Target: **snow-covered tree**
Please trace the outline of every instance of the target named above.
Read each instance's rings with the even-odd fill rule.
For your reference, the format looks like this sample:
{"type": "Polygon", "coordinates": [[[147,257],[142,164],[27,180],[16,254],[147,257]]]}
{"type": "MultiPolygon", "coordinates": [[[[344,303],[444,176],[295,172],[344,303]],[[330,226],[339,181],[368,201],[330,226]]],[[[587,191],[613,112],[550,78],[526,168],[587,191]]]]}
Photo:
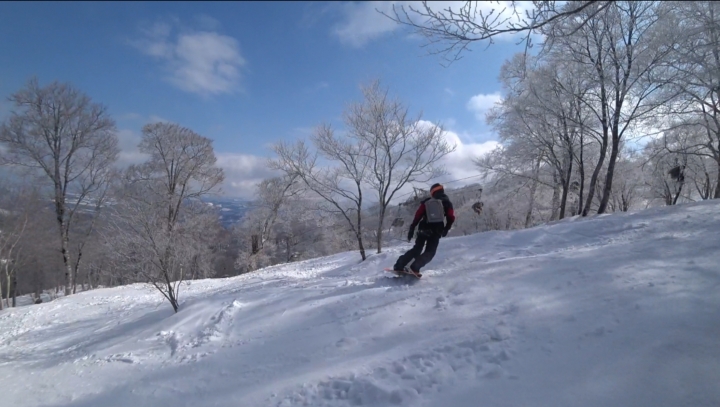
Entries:
{"type": "Polygon", "coordinates": [[[194,275],[207,276],[211,273],[211,242],[215,233],[214,228],[218,223],[217,217],[200,198],[216,190],[224,178],[222,169],[217,167],[211,140],[177,124],[155,123],[144,126],[139,150],[149,155],[149,159],[145,163],[131,167],[127,170],[121,204],[117,206],[113,228],[109,229],[108,240],[117,254],[117,259],[128,273],[133,273],[159,290],[177,313],[179,306],[179,294],[182,281],[194,275]]]}
{"type": "MultiPolygon", "coordinates": [[[[592,4],[578,14],[579,19],[566,19],[544,26],[550,52],[584,68],[581,73],[588,81],[588,91],[583,99],[585,106],[591,111],[598,124],[589,129],[596,129],[601,146],[599,159],[591,177],[589,189],[593,194],[606,158],[607,162],[598,213],[605,212],[611,195],[616,163],[618,159],[622,142],[638,132],[637,127],[656,117],[657,110],[670,98],[660,90],[665,82],[656,80],[674,49],[674,45],[658,23],[667,17],[667,13],[655,2],[614,2],[600,11],[601,3],[592,4]]],[[[587,215],[593,200],[587,199],[582,215],[587,215]]],[[[573,9],[574,5],[568,3],[567,8],[573,9]]]]}
{"type": "Polygon", "coordinates": [[[8,119],[0,127],[0,144],[8,151],[1,157],[7,165],[29,169],[47,182],[47,186],[51,187],[59,233],[59,244],[65,268],[65,294],[71,294],[73,285],[73,265],[76,261],[70,252],[70,232],[74,218],[79,209],[99,190],[103,188],[106,179],[119,151],[114,121],[110,118],[105,107],[92,102],[88,96],[70,85],[54,82],[44,87],[40,86],[37,80],[33,79],[22,89],[9,97],[15,108],[8,119]]]}
{"type": "Polygon", "coordinates": [[[666,71],[662,79],[668,83],[664,90],[669,94],[679,96],[670,110],[674,117],[679,117],[680,125],[690,127],[701,136],[696,138],[692,153],[713,159],[716,164],[712,178],[715,180],[713,198],[720,198],[720,131],[720,4],[713,2],[665,2],[662,7],[670,17],[663,21],[663,31],[672,34],[674,47],[672,57],[665,62],[666,71]],[[702,133],[697,132],[698,127],[702,129],[702,133]]]}
{"type": "Polygon", "coordinates": [[[338,215],[345,219],[356,239],[362,259],[366,260],[365,231],[363,212],[366,208],[368,190],[374,191],[379,207],[376,231],[372,237],[379,253],[382,247],[382,235],[387,208],[397,192],[411,182],[424,182],[441,173],[438,161],[454,149],[446,141],[441,127],[422,121],[421,116],[410,118],[406,107],[397,100],[392,100],[377,81],[363,88],[364,101],[352,105],[345,111],[344,118],[346,129],[340,134],[328,124],[318,125],[311,140],[316,151],[312,152],[302,140],[292,145],[282,142],[274,147],[278,159],[271,161],[271,168],[280,170],[288,176],[297,176],[309,190],[323,199],[326,204],[322,209],[333,215],[338,215]]]}

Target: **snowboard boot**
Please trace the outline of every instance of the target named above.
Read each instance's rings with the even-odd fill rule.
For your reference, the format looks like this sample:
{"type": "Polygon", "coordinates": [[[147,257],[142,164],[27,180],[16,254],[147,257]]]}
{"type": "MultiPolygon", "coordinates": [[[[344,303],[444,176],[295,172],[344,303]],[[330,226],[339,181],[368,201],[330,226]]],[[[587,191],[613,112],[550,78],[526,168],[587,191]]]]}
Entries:
{"type": "Polygon", "coordinates": [[[404,269],[405,272],[413,275],[417,277],[417,278],[421,278],[422,276],[422,274],[420,272],[412,270],[413,269],[407,266],[404,269]]]}

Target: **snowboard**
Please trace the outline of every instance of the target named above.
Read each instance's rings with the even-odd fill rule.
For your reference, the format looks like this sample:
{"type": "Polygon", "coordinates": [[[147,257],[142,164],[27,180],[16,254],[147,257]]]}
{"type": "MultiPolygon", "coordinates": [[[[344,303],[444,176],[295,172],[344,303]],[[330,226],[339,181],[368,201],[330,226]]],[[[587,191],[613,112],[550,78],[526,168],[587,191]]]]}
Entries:
{"type": "Polygon", "coordinates": [[[397,271],[392,268],[384,268],[384,271],[386,271],[397,275],[402,277],[403,276],[411,276],[419,279],[419,278],[423,277],[421,273],[418,273],[419,275],[412,273],[404,271],[397,271]]]}

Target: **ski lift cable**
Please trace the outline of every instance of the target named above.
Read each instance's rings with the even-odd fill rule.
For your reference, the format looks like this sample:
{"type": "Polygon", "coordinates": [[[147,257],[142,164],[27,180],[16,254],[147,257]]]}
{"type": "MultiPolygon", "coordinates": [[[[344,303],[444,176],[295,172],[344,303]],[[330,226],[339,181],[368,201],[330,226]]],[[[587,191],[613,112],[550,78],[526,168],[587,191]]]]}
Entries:
{"type": "MultiPolygon", "coordinates": [[[[445,185],[454,183],[462,181],[469,179],[475,178],[485,175],[483,174],[477,174],[470,176],[466,177],[447,181],[442,183],[445,185]]],[[[251,203],[246,203],[241,206],[245,209],[253,209],[263,207],[266,205],[251,203]]],[[[393,197],[393,200],[404,197],[410,195],[414,193],[414,191],[412,191],[393,197]]]]}
{"type": "MultiPolygon", "coordinates": [[[[450,184],[461,181],[478,177],[485,175],[483,174],[477,174],[475,175],[466,177],[448,181],[442,183],[445,185],[450,184]]],[[[414,193],[414,191],[413,191],[394,197],[393,200],[407,196],[414,193]]]]}

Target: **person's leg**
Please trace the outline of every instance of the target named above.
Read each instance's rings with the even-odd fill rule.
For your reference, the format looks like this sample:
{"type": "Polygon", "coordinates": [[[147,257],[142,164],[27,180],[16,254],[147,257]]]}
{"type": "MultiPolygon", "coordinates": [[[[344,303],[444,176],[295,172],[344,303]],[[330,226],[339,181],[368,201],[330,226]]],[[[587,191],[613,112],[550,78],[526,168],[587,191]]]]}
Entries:
{"type": "Polygon", "coordinates": [[[398,258],[393,268],[395,270],[403,270],[405,266],[413,260],[418,258],[422,251],[425,244],[426,239],[423,235],[418,235],[414,246],[409,250],[398,258]]]}
{"type": "Polygon", "coordinates": [[[436,253],[439,244],[440,236],[435,236],[435,235],[427,238],[427,243],[425,249],[423,253],[416,257],[415,262],[411,265],[411,269],[416,272],[419,272],[421,268],[430,262],[433,258],[436,253]]]}

